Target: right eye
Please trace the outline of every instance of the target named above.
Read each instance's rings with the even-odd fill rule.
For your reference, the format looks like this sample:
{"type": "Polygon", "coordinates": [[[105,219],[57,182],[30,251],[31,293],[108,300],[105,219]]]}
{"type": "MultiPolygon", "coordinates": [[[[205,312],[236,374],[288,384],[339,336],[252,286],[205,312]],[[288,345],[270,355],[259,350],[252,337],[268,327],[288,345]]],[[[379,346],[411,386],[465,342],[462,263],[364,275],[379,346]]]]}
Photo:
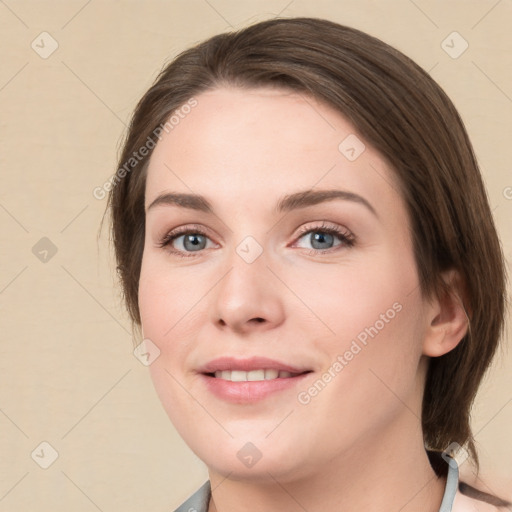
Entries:
{"type": "Polygon", "coordinates": [[[172,253],[183,257],[194,256],[186,253],[197,253],[212,246],[207,243],[211,241],[205,232],[198,228],[185,227],[181,228],[178,228],[166,234],[158,244],[159,247],[165,247],[172,253]]]}

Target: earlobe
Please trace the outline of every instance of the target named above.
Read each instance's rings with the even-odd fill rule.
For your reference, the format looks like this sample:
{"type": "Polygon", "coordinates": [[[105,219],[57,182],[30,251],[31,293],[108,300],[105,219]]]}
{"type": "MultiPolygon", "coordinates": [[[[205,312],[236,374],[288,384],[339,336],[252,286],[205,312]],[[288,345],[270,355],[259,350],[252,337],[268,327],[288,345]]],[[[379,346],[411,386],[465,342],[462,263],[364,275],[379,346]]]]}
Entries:
{"type": "Polygon", "coordinates": [[[445,284],[444,288],[439,297],[437,297],[431,302],[423,347],[423,354],[432,357],[439,357],[449,352],[455,348],[465,336],[469,329],[470,323],[464,304],[464,287],[459,272],[455,270],[451,270],[443,273],[442,277],[445,284]]]}

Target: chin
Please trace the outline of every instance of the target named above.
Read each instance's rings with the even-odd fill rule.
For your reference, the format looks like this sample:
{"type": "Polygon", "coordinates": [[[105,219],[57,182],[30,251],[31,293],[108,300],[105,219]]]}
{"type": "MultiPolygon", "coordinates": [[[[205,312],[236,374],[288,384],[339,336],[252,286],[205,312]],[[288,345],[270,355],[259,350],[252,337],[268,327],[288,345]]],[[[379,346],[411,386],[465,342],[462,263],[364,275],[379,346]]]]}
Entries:
{"type": "MultiPolygon", "coordinates": [[[[304,447],[304,439],[294,442],[284,443],[282,439],[276,440],[265,439],[266,434],[259,437],[254,435],[248,441],[244,435],[244,440],[238,437],[222,442],[218,441],[205,446],[191,447],[198,457],[213,471],[234,480],[249,480],[262,482],[276,479],[281,482],[293,481],[305,477],[315,469],[311,454],[308,456],[304,447]],[[301,450],[296,450],[299,445],[301,450]]],[[[288,440],[292,441],[289,435],[288,440]]]]}

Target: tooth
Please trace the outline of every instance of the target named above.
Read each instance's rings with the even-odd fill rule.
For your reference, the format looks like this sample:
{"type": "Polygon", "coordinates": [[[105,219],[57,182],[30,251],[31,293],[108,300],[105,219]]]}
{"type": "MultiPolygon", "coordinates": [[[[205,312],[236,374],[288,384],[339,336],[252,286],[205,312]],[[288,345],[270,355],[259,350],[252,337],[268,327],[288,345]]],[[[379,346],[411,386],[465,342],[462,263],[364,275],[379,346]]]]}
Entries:
{"type": "Polygon", "coordinates": [[[230,380],[234,382],[247,381],[247,372],[243,371],[239,371],[233,370],[235,371],[231,371],[231,376],[230,380]]]}
{"type": "Polygon", "coordinates": [[[278,378],[279,371],[275,369],[266,369],[265,372],[265,380],[269,380],[278,378]]]}
{"type": "Polygon", "coordinates": [[[278,378],[289,378],[297,375],[287,371],[281,371],[274,369],[259,369],[257,370],[252,370],[248,372],[239,370],[230,370],[216,371],[214,372],[215,378],[219,378],[233,382],[255,381],[272,380],[278,378]]]}
{"type": "Polygon", "coordinates": [[[255,370],[247,372],[247,381],[260,381],[265,380],[265,370],[255,370]]]}

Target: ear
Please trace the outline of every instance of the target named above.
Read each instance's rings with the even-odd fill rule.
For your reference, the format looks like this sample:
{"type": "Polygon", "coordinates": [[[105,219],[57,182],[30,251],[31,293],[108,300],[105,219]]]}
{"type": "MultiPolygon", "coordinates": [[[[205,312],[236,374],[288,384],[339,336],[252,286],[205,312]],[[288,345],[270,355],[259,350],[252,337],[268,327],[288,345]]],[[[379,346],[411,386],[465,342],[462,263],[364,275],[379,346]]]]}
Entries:
{"type": "Polygon", "coordinates": [[[469,320],[463,303],[463,299],[465,295],[462,280],[459,273],[455,270],[450,270],[442,273],[442,278],[445,284],[440,296],[433,299],[427,308],[427,319],[426,332],[423,347],[423,354],[432,357],[439,357],[449,352],[455,348],[466,334],[469,328],[469,320]]]}

